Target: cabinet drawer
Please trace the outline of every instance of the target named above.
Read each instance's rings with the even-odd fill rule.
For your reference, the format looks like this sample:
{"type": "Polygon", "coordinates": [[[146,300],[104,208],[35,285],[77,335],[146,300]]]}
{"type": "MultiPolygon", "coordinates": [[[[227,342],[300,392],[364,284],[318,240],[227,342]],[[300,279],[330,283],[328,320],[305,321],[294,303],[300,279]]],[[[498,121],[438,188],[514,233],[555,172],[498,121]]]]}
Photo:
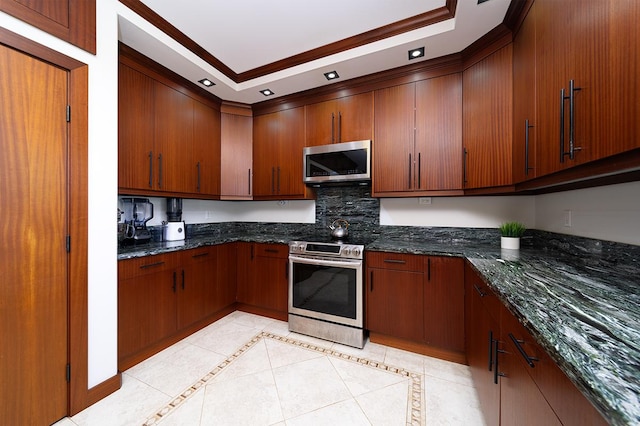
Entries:
{"type": "Polygon", "coordinates": [[[425,268],[426,256],[400,253],[374,252],[366,252],[366,263],[368,268],[375,268],[407,271],[424,272],[425,268]]]}
{"type": "Polygon", "coordinates": [[[165,254],[162,254],[131,259],[121,260],[118,263],[118,275],[120,280],[151,274],[158,272],[175,268],[179,256],[178,253],[169,253],[165,254]]]}
{"type": "Polygon", "coordinates": [[[208,262],[215,260],[217,250],[217,246],[208,246],[187,250],[181,253],[181,265],[188,265],[197,263],[208,262]]]}
{"type": "Polygon", "coordinates": [[[500,320],[499,315],[501,309],[503,305],[501,301],[497,298],[495,294],[488,286],[483,280],[476,275],[471,281],[471,288],[476,294],[480,296],[480,300],[483,305],[488,311],[496,322],[500,320]]]}
{"type": "Polygon", "coordinates": [[[264,257],[287,258],[288,256],[288,245],[282,244],[255,244],[255,255],[258,256],[264,257]]]}

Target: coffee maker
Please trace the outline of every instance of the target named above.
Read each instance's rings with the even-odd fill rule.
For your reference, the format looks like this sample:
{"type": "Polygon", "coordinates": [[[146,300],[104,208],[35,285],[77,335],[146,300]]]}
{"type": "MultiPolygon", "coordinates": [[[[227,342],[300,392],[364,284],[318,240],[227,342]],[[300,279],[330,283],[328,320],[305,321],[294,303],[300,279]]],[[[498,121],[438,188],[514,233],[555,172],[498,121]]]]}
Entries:
{"type": "Polygon", "coordinates": [[[153,205],[147,198],[121,198],[123,208],[122,213],[122,217],[125,229],[124,234],[124,242],[143,243],[151,240],[151,234],[146,225],[149,220],[153,218],[153,205]]]}
{"type": "Polygon", "coordinates": [[[182,220],[182,199],[178,198],[166,198],[167,205],[166,207],[167,221],[163,223],[163,241],[180,241],[185,239],[185,224],[182,220]]]}

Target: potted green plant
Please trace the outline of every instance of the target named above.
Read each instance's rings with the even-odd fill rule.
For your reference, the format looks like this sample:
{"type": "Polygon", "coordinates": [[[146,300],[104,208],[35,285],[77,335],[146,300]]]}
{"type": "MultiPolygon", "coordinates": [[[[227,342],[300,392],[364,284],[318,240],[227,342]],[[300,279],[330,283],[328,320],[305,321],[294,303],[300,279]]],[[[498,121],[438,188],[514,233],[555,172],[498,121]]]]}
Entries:
{"type": "Polygon", "coordinates": [[[518,222],[507,222],[500,225],[501,241],[501,247],[508,249],[514,249],[516,250],[520,248],[520,237],[525,233],[526,227],[522,224],[518,222]]]}

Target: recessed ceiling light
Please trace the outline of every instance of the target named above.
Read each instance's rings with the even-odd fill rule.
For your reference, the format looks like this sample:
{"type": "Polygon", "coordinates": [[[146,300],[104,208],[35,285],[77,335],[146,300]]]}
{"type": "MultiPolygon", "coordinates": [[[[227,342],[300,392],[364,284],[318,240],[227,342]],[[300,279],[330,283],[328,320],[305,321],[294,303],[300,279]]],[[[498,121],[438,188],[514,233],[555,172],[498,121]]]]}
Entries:
{"type": "Polygon", "coordinates": [[[329,71],[331,72],[324,73],[324,75],[327,80],[331,80],[339,78],[339,76],[337,72],[335,71],[329,71]]]}
{"type": "Polygon", "coordinates": [[[261,90],[260,93],[261,93],[265,96],[270,96],[274,94],[274,92],[269,89],[263,89],[265,90],[261,90]]]}
{"type": "Polygon", "coordinates": [[[200,80],[199,79],[199,84],[200,83],[207,87],[210,87],[215,85],[215,83],[207,78],[205,78],[200,80]]]}
{"type": "Polygon", "coordinates": [[[419,47],[421,48],[413,49],[408,51],[408,56],[409,60],[415,59],[417,58],[424,57],[425,53],[425,48],[423,47],[419,47]]]}

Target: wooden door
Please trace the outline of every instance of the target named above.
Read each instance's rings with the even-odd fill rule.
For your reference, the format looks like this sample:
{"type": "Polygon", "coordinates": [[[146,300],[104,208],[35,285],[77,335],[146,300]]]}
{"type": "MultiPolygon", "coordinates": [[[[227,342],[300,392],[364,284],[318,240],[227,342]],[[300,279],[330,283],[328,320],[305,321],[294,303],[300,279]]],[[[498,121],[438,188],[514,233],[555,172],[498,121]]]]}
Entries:
{"type": "Polygon", "coordinates": [[[158,168],[157,185],[156,189],[162,191],[192,193],[196,192],[197,180],[196,168],[193,160],[193,122],[194,100],[178,91],[156,81],[154,85],[155,95],[155,144],[157,152],[155,159],[158,168]]]}
{"type": "Polygon", "coordinates": [[[415,84],[405,84],[375,91],[375,136],[373,146],[373,193],[378,194],[383,194],[387,192],[398,192],[414,190],[414,130],[415,108],[415,84]]]}
{"type": "Polygon", "coordinates": [[[220,195],[221,165],[221,122],[220,111],[200,102],[194,101],[193,120],[193,161],[191,165],[192,169],[196,175],[196,182],[195,193],[206,195],[220,195]]]}
{"type": "Polygon", "coordinates": [[[177,329],[182,329],[200,320],[213,313],[216,302],[216,270],[217,266],[216,247],[205,247],[191,250],[182,253],[182,266],[179,270],[179,277],[177,309],[177,329]]]}
{"type": "Polygon", "coordinates": [[[3,206],[2,240],[0,302],[0,424],[50,424],[67,415],[68,389],[66,375],[68,360],[68,276],[65,243],[68,232],[67,201],[67,127],[66,116],[68,75],[66,71],[0,45],[0,100],[2,107],[0,118],[0,170],[4,171],[0,184],[0,196],[3,206]]]}
{"type": "Polygon", "coordinates": [[[253,122],[253,197],[270,196],[276,194],[276,169],[279,155],[278,140],[278,113],[272,113],[254,117],[253,122]]]}
{"type": "Polygon", "coordinates": [[[344,97],[337,100],[337,127],[336,131],[338,143],[372,139],[373,129],[373,92],[344,97]]]}
{"type": "Polygon", "coordinates": [[[154,81],[149,77],[123,64],[119,64],[118,129],[118,187],[122,189],[133,189],[150,190],[155,188],[158,174],[156,158],[158,154],[154,149],[154,125],[155,121],[154,90],[154,81]]]}
{"type": "Polygon", "coordinates": [[[277,195],[282,197],[293,198],[300,198],[305,197],[306,187],[303,181],[303,158],[304,138],[304,108],[300,107],[282,111],[278,113],[278,119],[279,123],[278,128],[278,148],[279,152],[278,157],[276,184],[277,195]]]}
{"type": "Polygon", "coordinates": [[[237,302],[254,306],[257,295],[253,278],[255,269],[254,258],[255,260],[255,243],[239,242],[235,243],[236,247],[237,263],[236,261],[237,292],[237,302]]]}
{"type": "Polygon", "coordinates": [[[462,190],[462,168],[463,164],[462,137],[462,81],[461,74],[457,73],[421,81],[416,83],[416,110],[415,161],[416,185],[418,190],[462,190]]]}
{"type": "Polygon", "coordinates": [[[424,315],[425,341],[428,345],[461,354],[465,352],[464,293],[464,262],[463,258],[447,257],[431,257],[426,258],[426,273],[424,289],[424,315]]]}
{"type": "Polygon", "coordinates": [[[514,184],[536,177],[536,132],[537,128],[536,111],[536,39],[536,4],[534,3],[528,13],[513,42],[513,174],[514,184]]]}
{"type": "Polygon", "coordinates": [[[465,189],[512,185],[512,72],[512,46],[509,44],[463,71],[463,125],[464,145],[466,156],[465,189]]]}
{"type": "MultiPolygon", "coordinates": [[[[237,276],[236,271],[238,259],[236,243],[227,243],[217,247],[216,289],[215,303],[213,309],[214,313],[235,303],[237,292],[237,276]]],[[[244,268],[244,263],[240,266],[244,268]]]]}
{"type": "Polygon", "coordinates": [[[287,312],[288,292],[288,246],[283,244],[256,244],[255,247],[254,276],[253,274],[254,286],[254,290],[257,291],[257,296],[254,300],[257,306],[272,310],[284,314],[287,312]]]}
{"type": "Polygon", "coordinates": [[[224,104],[221,117],[221,199],[251,199],[253,191],[252,184],[253,134],[253,121],[250,110],[241,109],[245,115],[223,112],[227,108],[224,104]]]}
{"type": "Polygon", "coordinates": [[[327,101],[311,104],[305,106],[306,135],[306,146],[313,146],[330,144],[337,142],[336,131],[337,131],[338,119],[336,111],[336,100],[327,101]]]}

